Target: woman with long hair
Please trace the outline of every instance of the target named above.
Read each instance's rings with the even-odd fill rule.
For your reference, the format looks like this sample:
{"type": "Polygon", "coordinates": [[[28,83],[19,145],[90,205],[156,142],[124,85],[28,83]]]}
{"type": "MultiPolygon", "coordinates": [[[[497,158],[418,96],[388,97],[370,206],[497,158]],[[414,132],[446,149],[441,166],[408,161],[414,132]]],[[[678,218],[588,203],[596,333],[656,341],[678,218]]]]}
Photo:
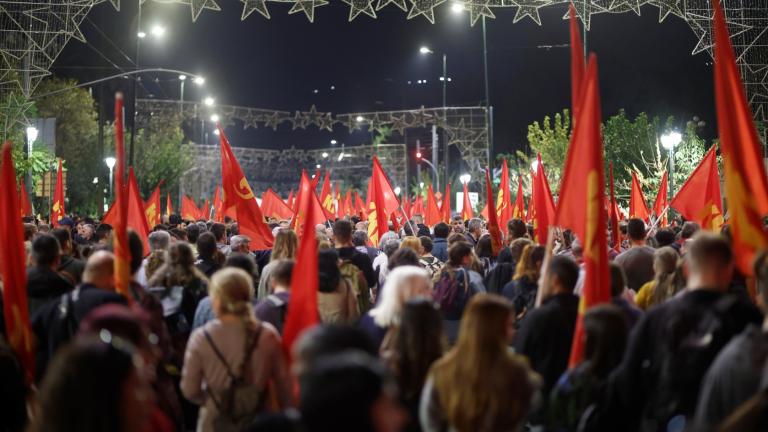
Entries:
{"type": "Polygon", "coordinates": [[[419,411],[420,420],[423,431],[513,431],[519,429],[532,407],[539,380],[523,359],[507,350],[513,334],[513,326],[515,318],[512,304],[501,296],[480,294],[472,298],[462,320],[458,344],[432,366],[422,393],[419,411]]]}
{"type": "Polygon", "coordinates": [[[337,251],[332,248],[320,250],[318,254],[318,274],[319,278],[318,291],[318,310],[321,322],[325,324],[337,323],[342,324],[349,324],[358,320],[360,314],[356,296],[350,281],[342,277],[339,265],[340,260],[337,251]]]}
{"type": "Polygon", "coordinates": [[[478,272],[485,278],[488,274],[496,265],[496,259],[493,255],[491,237],[489,234],[485,234],[480,237],[475,246],[475,253],[479,262],[482,272],[478,272]]]}
{"type": "Polygon", "coordinates": [[[390,272],[384,285],[379,294],[379,300],[377,305],[361,318],[359,327],[369,335],[377,348],[381,348],[390,329],[399,326],[404,304],[409,300],[420,297],[431,298],[431,284],[428,271],[420,267],[412,265],[407,265],[396,268],[390,272]]]}
{"type": "Polygon", "coordinates": [[[298,247],[298,241],[296,233],[290,230],[280,230],[276,236],[273,248],[270,257],[270,262],[261,270],[261,274],[259,280],[257,294],[257,300],[261,300],[265,298],[270,294],[269,290],[270,286],[270,275],[277,262],[281,260],[291,260],[295,259],[298,247]]]}
{"type": "Polygon", "coordinates": [[[666,246],[655,250],[653,263],[654,273],[654,279],[641,286],[635,298],[636,305],[645,311],[652,306],[662,303],[673,296],[677,291],[676,276],[679,258],[679,254],[672,247],[666,246]]]}
{"type": "Polygon", "coordinates": [[[431,299],[421,298],[416,298],[406,302],[403,307],[399,326],[390,330],[393,335],[390,349],[383,350],[382,355],[386,365],[390,368],[398,384],[400,400],[412,415],[405,431],[421,431],[418,419],[418,409],[420,397],[427,375],[432,364],[442,356],[445,350],[446,342],[442,329],[442,320],[438,309],[431,299]]]}
{"type": "Polygon", "coordinates": [[[235,268],[225,268],[215,274],[211,280],[210,289],[216,319],[195,330],[191,336],[187,347],[180,386],[183,395],[189,400],[202,406],[196,431],[213,431],[226,425],[241,422],[247,423],[264,410],[268,389],[274,389],[276,403],[281,408],[293,406],[288,369],[281,350],[281,341],[276,329],[269,324],[258,321],[253,314],[253,283],[245,271],[235,268]],[[239,409],[237,414],[227,409],[224,401],[234,381],[242,381],[241,392],[246,390],[259,397],[249,399],[249,403],[239,409]]]}
{"type": "Polygon", "coordinates": [[[525,246],[516,267],[512,281],[505,285],[502,291],[502,295],[511,301],[514,305],[518,323],[523,319],[529,310],[533,308],[538,290],[538,282],[545,253],[545,247],[538,245],[529,244],[525,246]]]}
{"type": "Polygon", "coordinates": [[[466,241],[457,241],[450,246],[448,251],[449,259],[434,280],[433,298],[439,304],[444,323],[444,329],[450,344],[454,344],[457,340],[460,323],[465,309],[471,297],[475,294],[485,292],[485,288],[482,284],[482,279],[478,282],[475,277],[480,277],[470,269],[475,258],[473,247],[466,241]]]}

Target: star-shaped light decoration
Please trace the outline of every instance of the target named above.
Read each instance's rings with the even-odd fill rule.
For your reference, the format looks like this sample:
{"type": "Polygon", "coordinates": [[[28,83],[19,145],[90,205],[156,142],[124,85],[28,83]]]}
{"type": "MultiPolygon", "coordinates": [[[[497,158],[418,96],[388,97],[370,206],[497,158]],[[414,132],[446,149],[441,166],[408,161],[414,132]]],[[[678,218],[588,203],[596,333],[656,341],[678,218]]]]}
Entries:
{"type": "Polygon", "coordinates": [[[322,116],[319,120],[318,128],[321,130],[333,131],[333,127],[336,122],[337,121],[333,119],[331,112],[327,112],[324,116],[322,116]]]}
{"type": "Polygon", "coordinates": [[[348,21],[353,21],[360,13],[364,13],[372,18],[376,18],[376,14],[374,10],[373,4],[374,0],[341,0],[350,6],[348,21]]]}
{"type": "Polygon", "coordinates": [[[391,126],[393,130],[396,130],[402,135],[407,126],[405,123],[405,120],[404,115],[399,117],[392,114],[391,119],[391,126]]]}
{"type": "Polygon", "coordinates": [[[190,0],[191,11],[192,15],[192,21],[196,23],[196,21],[203,9],[207,9],[217,11],[221,10],[219,6],[215,0],[190,0]]]}
{"type": "MultiPolygon", "coordinates": [[[[699,37],[699,41],[692,51],[692,56],[705,51],[710,51],[714,45],[713,27],[711,24],[714,18],[709,16],[692,13],[687,13],[686,19],[694,32],[699,37]]],[[[753,28],[752,27],[733,20],[726,16],[726,22],[731,39],[753,28]]]]}
{"type": "Polygon", "coordinates": [[[541,21],[539,13],[539,9],[552,4],[552,0],[513,0],[513,3],[519,6],[513,19],[513,23],[517,23],[525,17],[529,17],[541,27],[541,21]]]}
{"type": "Polygon", "coordinates": [[[309,21],[312,23],[314,22],[315,8],[327,5],[329,1],[323,0],[296,0],[294,4],[290,10],[289,9],[289,14],[295,14],[293,13],[303,12],[309,21]]]}
{"type": "Polygon", "coordinates": [[[684,19],[685,17],[685,13],[681,5],[681,0],[652,0],[648,3],[659,8],[659,23],[663,22],[670,14],[677,16],[684,19]]]}
{"type": "Polygon", "coordinates": [[[246,19],[249,15],[255,11],[259,12],[264,18],[270,19],[271,17],[267,8],[266,1],[268,0],[240,0],[243,4],[243,10],[241,16],[241,21],[246,19]]]}
{"type": "MultiPolygon", "coordinates": [[[[596,0],[581,0],[576,2],[574,7],[577,17],[581,19],[587,30],[590,29],[592,15],[602,13],[608,12],[608,9],[598,4],[596,0]]],[[[569,19],[569,13],[567,9],[562,19],[567,20],[569,19]]]]}
{"type": "Polygon", "coordinates": [[[470,23],[473,27],[481,17],[487,17],[493,19],[495,18],[495,14],[493,12],[489,7],[491,0],[471,0],[464,4],[464,7],[469,11],[470,19],[470,23]]]}
{"type": "Polygon", "coordinates": [[[28,125],[29,122],[26,116],[34,103],[21,94],[14,92],[8,94],[0,107],[0,127],[7,129],[1,131],[3,136],[6,136],[9,130],[16,125],[24,126],[28,125]]]}
{"type": "Polygon", "coordinates": [[[380,10],[390,4],[392,4],[396,6],[402,10],[402,11],[407,12],[408,10],[406,3],[406,0],[378,0],[377,2],[376,11],[380,10]]]}
{"type": "Polygon", "coordinates": [[[303,112],[304,117],[305,121],[305,125],[309,126],[310,125],[314,125],[319,127],[321,116],[322,118],[322,113],[318,113],[314,104],[313,104],[308,112],[303,112]]]}
{"type": "Polygon", "coordinates": [[[266,118],[265,122],[265,126],[268,127],[273,128],[271,129],[276,130],[278,126],[282,121],[280,117],[278,112],[274,112],[266,118]]]}
{"type": "Polygon", "coordinates": [[[422,14],[430,23],[434,24],[434,8],[445,2],[447,0],[411,0],[412,6],[409,13],[407,17],[409,20],[422,14]]]}
{"type": "Polygon", "coordinates": [[[292,125],[293,130],[296,130],[297,128],[306,129],[307,125],[307,120],[305,116],[302,112],[298,111],[296,111],[294,116],[292,120],[293,126],[292,125]]]}
{"type": "Polygon", "coordinates": [[[621,13],[626,12],[630,10],[634,12],[636,15],[640,16],[640,12],[641,0],[612,0],[610,3],[608,8],[610,12],[617,13],[621,13]]]}

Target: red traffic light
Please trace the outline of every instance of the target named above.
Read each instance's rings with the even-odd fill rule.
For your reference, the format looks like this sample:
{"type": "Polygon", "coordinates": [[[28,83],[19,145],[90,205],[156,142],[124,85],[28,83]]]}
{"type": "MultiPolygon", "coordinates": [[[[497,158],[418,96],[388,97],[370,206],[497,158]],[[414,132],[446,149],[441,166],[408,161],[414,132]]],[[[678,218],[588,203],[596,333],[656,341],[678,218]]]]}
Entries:
{"type": "Polygon", "coordinates": [[[422,154],[421,152],[417,152],[416,154],[416,158],[420,159],[422,158],[422,154]]]}

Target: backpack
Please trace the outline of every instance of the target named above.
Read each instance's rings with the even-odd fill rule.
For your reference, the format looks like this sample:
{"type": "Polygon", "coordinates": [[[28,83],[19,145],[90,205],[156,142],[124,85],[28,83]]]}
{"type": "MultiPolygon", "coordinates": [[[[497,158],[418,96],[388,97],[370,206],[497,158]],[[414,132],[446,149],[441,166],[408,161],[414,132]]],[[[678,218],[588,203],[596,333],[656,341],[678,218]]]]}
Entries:
{"type": "Polygon", "coordinates": [[[259,325],[255,331],[247,331],[244,346],[244,358],[238,374],[236,375],[214,342],[208,331],[204,328],[204,335],[221,363],[225,366],[230,379],[229,385],[218,400],[211,390],[209,394],[218,410],[218,415],[213,421],[213,429],[217,432],[236,432],[245,431],[246,429],[261,410],[264,402],[264,391],[256,386],[245,381],[245,372],[253,352],[257,347],[262,327],[259,325]]]}
{"type": "Polygon", "coordinates": [[[370,291],[366,280],[361,270],[348,259],[342,259],[339,268],[343,279],[345,279],[348,286],[352,288],[352,291],[357,298],[358,310],[359,316],[367,313],[371,306],[370,291]]]}
{"type": "Polygon", "coordinates": [[[442,263],[435,257],[421,257],[420,262],[426,270],[430,272],[430,277],[432,278],[439,273],[442,267],[442,263]]]}
{"type": "Polygon", "coordinates": [[[441,273],[434,285],[433,298],[439,305],[444,319],[449,320],[460,320],[463,312],[472,294],[470,287],[470,282],[468,272],[463,269],[458,269],[457,271],[445,270],[441,273]]]}
{"type": "Polygon", "coordinates": [[[274,294],[271,294],[265,298],[270,307],[277,309],[279,309],[279,320],[275,325],[279,333],[282,335],[285,318],[287,313],[287,309],[288,303],[284,301],[274,294]]]}

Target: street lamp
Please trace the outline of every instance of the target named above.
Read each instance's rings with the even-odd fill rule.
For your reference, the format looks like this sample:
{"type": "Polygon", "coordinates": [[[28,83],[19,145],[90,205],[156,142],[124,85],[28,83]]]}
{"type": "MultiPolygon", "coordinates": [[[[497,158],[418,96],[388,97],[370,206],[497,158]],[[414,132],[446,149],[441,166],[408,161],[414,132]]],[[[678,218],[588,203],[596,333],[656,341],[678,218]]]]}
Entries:
{"type": "Polygon", "coordinates": [[[682,141],[682,136],[679,132],[673,131],[666,134],[662,135],[660,139],[663,147],[669,152],[669,174],[668,178],[669,182],[669,194],[670,200],[674,196],[673,193],[674,183],[673,185],[674,169],[674,150],[677,145],[682,141]]]}
{"type": "Polygon", "coordinates": [[[212,114],[210,118],[211,122],[217,123],[220,119],[220,117],[216,114],[212,114]]]}
{"type": "Polygon", "coordinates": [[[194,78],[194,83],[198,85],[203,85],[205,82],[205,78],[199,76],[194,78]]]}
{"type": "Polygon", "coordinates": [[[428,165],[432,170],[435,176],[435,184],[438,189],[440,188],[439,175],[435,165],[434,165],[426,159],[422,157],[422,155],[419,151],[416,155],[417,159],[422,162],[428,165]]]}
{"type": "Polygon", "coordinates": [[[335,145],[337,144],[337,140],[333,139],[330,142],[331,145],[335,145]]]}
{"type": "Polygon", "coordinates": [[[324,152],[321,154],[322,158],[328,158],[329,154],[326,152],[324,152]]]}
{"type": "MultiPolygon", "coordinates": [[[[33,143],[38,137],[39,132],[37,128],[33,126],[29,126],[26,128],[27,150],[27,160],[31,159],[33,148],[33,143]]],[[[28,170],[27,175],[27,185],[30,189],[32,186],[32,175],[31,170],[28,170]]]]}
{"type": "Polygon", "coordinates": [[[469,183],[471,180],[471,175],[469,174],[464,174],[460,176],[460,182],[465,185],[469,183]]]}
{"type": "Polygon", "coordinates": [[[401,193],[401,188],[398,186],[394,188],[394,192],[398,197],[401,193]]]}
{"type": "Polygon", "coordinates": [[[451,12],[455,14],[459,14],[463,12],[465,10],[465,6],[461,3],[457,2],[455,2],[451,4],[451,12]]]}
{"type": "Polygon", "coordinates": [[[113,170],[115,166],[116,162],[116,158],[112,157],[108,157],[104,160],[109,170],[109,194],[111,198],[113,191],[113,170]]]}
{"type": "MultiPolygon", "coordinates": [[[[442,75],[441,79],[442,83],[442,96],[443,120],[447,124],[447,83],[449,80],[447,74],[447,55],[443,52],[442,59],[442,75]]],[[[445,129],[443,129],[443,136],[445,159],[445,165],[446,179],[449,174],[449,158],[448,143],[445,134],[445,129]]],[[[429,47],[423,46],[418,50],[422,55],[435,54],[429,47]]]]}
{"type": "Polygon", "coordinates": [[[364,121],[364,117],[359,115],[356,118],[356,122],[358,122],[359,123],[364,121]]]}
{"type": "Polygon", "coordinates": [[[214,105],[215,103],[215,102],[214,98],[210,97],[206,97],[203,102],[205,104],[203,105],[209,106],[209,107],[214,105]]]}
{"type": "Polygon", "coordinates": [[[166,30],[165,27],[156,24],[152,27],[151,32],[152,35],[157,38],[162,38],[164,35],[166,30]]]}
{"type": "Polygon", "coordinates": [[[531,169],[534,174],[536,174],[538,170],[539,164],[537,159],[534,159],[531,163],[531,169]]]}

